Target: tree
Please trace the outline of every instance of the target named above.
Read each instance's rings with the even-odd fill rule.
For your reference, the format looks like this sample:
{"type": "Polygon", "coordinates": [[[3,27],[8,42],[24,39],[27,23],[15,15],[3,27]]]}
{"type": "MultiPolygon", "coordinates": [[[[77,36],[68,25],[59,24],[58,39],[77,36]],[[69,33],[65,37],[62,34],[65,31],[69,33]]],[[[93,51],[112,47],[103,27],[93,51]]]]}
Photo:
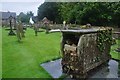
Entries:
{"type": "Polygon", "coordinates": [[[34,16],[33,15],[32,11],[27,12],[26,14],[22,12],[17,16],[17,20],[22,22],[23,23],[29,23],[30,17],[34,16]]]}
{"type": "Polygon", "coordinates": [[[28,11],[30,12],[27,12],[27,16],[30,16],[28,17],[34,16],[34,12],[33,14],[32,11],[28,11]]]}
{"type": "Polygon", "coordinates": [[[65,20],[69,23],[74,23],[75,20],[78,24],[79,24],[83,25],[89,23],[96,26],[96,25],[101,26],[108,26],[115,25],[119,26],[120,25],[119,20],[120,22],[120,2],[112,3],[107,2],[101,3],[92,3],[84,2],[80,3],[82,2],[79,2],[75,3],[61,3],[59,9],[60,13],[60,17],[61,16],[63,20],[65,20]]]}
{"type": "Polygon", "coordinates": [[[43,4],[39,6],[38,11],[38,16],[39,20],[41,20],[45,17],[46,17],[51,20],[55,22],[57,21],[58,22],[63,23],[61,22],[65,20],[68,23],[73,23],[71,24],[76,23],[82,25],[84,25],[88,23],[92,24],[94,27],[94,25],[97,26],[116,26],[120,27],[120,2],[97,2],[99,3],[94,2],[90,3],[92,2],[82,2],[66,3],[53,3],[47,2],[43,3],[43,4]]]}
{"type": "Polygon", "coordinates": [[[120,21],[119,23],[120,19],[120,2],[116,3],[118,2],[111,4],[111,7],[110,7],[112,11],[113,15],[112,13],[112,20],[113,24],[120,28],[120,21]]]}
{"type": "Polygon", "coordinates": [[[57,18],[59,18],[58,11],[58,4],[54,2],[46,2],[44,3],[38,7],[38,20],[42,20],[45,16],[46,17],[50,20],[54,22],[60,22],[56,20],[60,20],[57,18]]]}

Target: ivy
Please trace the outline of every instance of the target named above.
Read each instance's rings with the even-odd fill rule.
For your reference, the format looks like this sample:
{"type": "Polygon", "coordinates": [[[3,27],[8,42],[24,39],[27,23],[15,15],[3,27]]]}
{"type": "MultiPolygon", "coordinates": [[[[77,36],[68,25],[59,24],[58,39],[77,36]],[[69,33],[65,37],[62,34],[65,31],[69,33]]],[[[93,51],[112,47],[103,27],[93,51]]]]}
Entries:
{"type": "Polygon", "coordinates": [[[97,46],[100,52],[102,53],[105,49],[105,43],[110,44],[112,43],[112,30],[111,29],[108,29],[104,30],[98,30],[97,37],[97,46]]]}

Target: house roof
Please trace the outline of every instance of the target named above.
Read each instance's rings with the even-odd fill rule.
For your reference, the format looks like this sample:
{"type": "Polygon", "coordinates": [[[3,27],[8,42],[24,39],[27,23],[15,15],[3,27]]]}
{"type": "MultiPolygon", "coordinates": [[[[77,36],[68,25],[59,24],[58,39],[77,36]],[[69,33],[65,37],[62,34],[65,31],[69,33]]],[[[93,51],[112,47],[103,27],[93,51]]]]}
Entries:
{"type": "Polygon", "coordinates": [[[2,14],[2,19],[7,19],[11,16],[14,18],[16,18],[16,13],[14,12],[0,12],[1,16],[2,14]]]}

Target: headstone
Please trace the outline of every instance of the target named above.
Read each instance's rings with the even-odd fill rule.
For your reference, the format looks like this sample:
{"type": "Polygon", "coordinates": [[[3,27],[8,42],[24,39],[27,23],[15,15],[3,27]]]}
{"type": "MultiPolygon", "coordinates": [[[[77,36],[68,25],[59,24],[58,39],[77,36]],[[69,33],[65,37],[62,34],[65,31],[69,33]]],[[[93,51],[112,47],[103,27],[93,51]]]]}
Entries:
{"type": "Polygon", "coordinates": [[[63,29],[66,29],[66,21],[63,21],[63,29]]]}
{"type": "Polygon", "coordinates": [[[21,41],[22,38],[25,37],[23,29],[22,23],[18,23],[17,28],[16,26],[16,30],[18,41],[21,41]]]}
{"type": "Polygon", "coordinates": [[[8,35],[15,35],[15,33],[13,32],[12,25],[13,27],[12,23],[13,18],[14,19],[11,15],[9,18],[10,27],[10,31],[8,35]]]}
{"type": "Polygon", "coordinates": [[[91,28],[91,24],[86,24],[86,28],[91,28]]]}
{"type": "Polygon", "coordinates": [[[39,30],[39,26],[38,23],[35,23],[34,26],[35,35],[36,37],[39,30]]]}
{"type": "Polygon", "coordinates": [[[46,29],[46,34],[50,33],[49,32],[49,25],[50,21],[45,17],[44,16],[43,20],[42,20],[44,25],[46,29]]]}

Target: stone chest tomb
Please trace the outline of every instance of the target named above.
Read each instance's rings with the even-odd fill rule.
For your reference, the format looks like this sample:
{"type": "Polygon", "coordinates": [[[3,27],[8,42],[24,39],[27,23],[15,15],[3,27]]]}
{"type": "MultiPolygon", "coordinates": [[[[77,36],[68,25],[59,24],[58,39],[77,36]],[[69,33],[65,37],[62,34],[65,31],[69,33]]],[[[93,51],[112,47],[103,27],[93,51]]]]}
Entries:
{"type": "Polygon", "coordinates": [[[87,77],[87,73],[91,70],[92,70],[98,66],[99,66],[104,63],[108,62],[111,57],[109,53],[110,51],[111,44],[112,38],[112,30],[109,28],[103,28],[97,29],[92,28],[94,29],[89,29],[73,30],[61,30],[62,34],[61,47],[62,56],[62,60],[61,64],[62,64],[63,73],[65,73],[69,75],[74,78],[85,78],[87,77]]]}

